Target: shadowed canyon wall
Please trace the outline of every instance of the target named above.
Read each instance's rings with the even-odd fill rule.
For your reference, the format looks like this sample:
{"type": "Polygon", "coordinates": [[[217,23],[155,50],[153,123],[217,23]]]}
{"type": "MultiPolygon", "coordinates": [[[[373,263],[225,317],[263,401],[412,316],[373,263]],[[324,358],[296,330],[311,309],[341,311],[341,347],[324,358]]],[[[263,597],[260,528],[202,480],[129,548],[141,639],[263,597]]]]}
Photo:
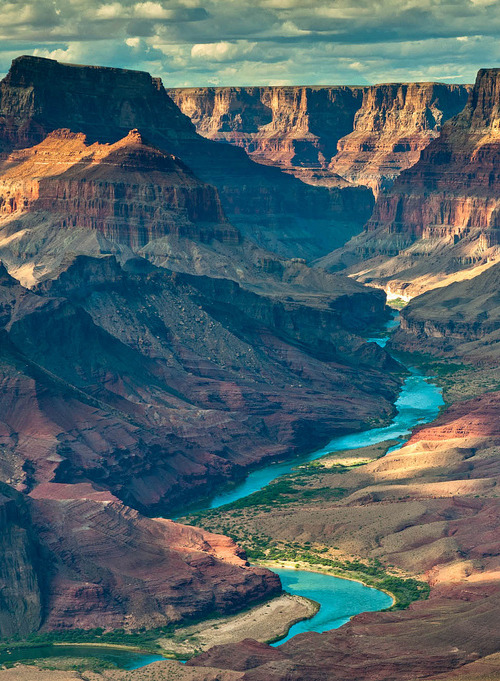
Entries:
{"type": "MultiPolygon", "coordinates": [[[[7,152],[17,148],[31,147],[43,141],[51,131],[62,129],[84,134],[88,142],[115,143],[126,136],[131,129],[138,129],[147,142],[163,152],[180,158],[202,182],[215,186],[227,218],[250,239],[289,257],[314,257],[328,252],[359,232],[371,213],[373,202],[372,194],[364,188],[327,186],[312,187],[278,170],[252,162],[244,151],[229,145],[217,144],[198,135],[192,122],[181,113],[160,82],[146,73],[107,68],[74,66],[36,57],[20,57],[14,61],[8,74],[0,85],[0,148],[7,152]]],[[[207,200],[210,201],[210,191],[206,188],[207,200]]]]}

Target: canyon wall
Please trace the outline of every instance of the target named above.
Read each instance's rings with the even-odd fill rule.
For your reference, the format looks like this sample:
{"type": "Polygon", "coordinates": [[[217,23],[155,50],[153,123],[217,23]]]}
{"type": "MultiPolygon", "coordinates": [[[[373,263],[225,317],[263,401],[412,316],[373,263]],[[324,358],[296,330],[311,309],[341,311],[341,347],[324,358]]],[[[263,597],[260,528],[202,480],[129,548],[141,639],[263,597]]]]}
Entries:
{"type": "Polygon", "coordinates": [[[389,186],[399,173],[416,162],[422,149],[439,134],[443,122],[462,110],[468,98],[468,86],[433,83],[409,83],[354,87],[342,86],[300,87],[286,86],[239,88],[184,88],[167,90],[184,114],[190,117],[198,132],[208,138],[242,147],[258,162],[280,167],[313,184],[343,185],[342,179],[372,188],[377,195],[382,187],[389,186]]]}
{"type": "Polygon", "coordinates": [[[407,350],[416,345],[427,352],[447,357],[458,358],[462,361],[493,367],[497,366],[500,355],[500,302],[498,293],[500,286],[500,264],[492,266],[473,279],[454,283],[442,288],[438,288],[419,296],[401,311],[401,326],[391,341],[397,349],[407,350]]]}
{"type": "Polygon", "coordinates": [[[358,274],[365,282],[373,282],[395,293],[411,297],[436,286],[442,286],[457,279],[475,276],[497,259],[499,238],[498,198],[500,186],[498,169],[500,149],[499,124],[500,72],[497,68],[480,71],[466,107],[461,113],[444,124],[440,136],[422,151],[418,162],[399,176],[392,187],[378,197],[373,214],[364,231],[343,248],[320,260],[319,265],[336,269],[347,266],[351,274],[358,274]]]}

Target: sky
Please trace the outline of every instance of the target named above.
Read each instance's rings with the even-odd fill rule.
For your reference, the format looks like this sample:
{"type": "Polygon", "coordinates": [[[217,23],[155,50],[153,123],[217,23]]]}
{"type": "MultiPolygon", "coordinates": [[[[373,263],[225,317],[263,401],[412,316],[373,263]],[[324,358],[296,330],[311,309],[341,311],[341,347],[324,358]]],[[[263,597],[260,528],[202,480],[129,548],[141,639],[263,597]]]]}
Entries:
{"type": "Polygon", "coordinates": [[[73,63],[103,65],[144,70],[162,78],[166,86],[364,84],[401,81],[473,82],[478,68],[500,66],[500,0],[290,0],[34,0],[0,0],[0,75],[6,73],[13,58],[21,54],[33,54],[73,63]]]}

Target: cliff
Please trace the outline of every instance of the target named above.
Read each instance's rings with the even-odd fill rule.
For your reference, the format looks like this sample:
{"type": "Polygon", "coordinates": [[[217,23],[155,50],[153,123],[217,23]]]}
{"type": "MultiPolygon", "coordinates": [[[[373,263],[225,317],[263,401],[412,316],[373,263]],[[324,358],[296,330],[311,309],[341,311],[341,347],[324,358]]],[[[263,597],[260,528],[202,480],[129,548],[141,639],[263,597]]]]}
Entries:
{"type": "Polygon", "coordinates": [[[45,569],[47,573],[45,590],[46,612],[41,624],[43,629],[56,630],[78,628],[133,629],[158,627],[182,620],[232,612],[279,593],[281,589],[279,578],[267,570],[248,566],[244,555],[230,539],[183,526],[168,520],[146,518],[120,503],[109,494],[84,484],[68,485],[50,483],[36,489],[30,502],[33,526],[46,553],[45,569]]]}
{"type": "Polygon", "coordinates": [[[416,162],[422,149],[439,134],[442,123],[462,110],[467,101],[468,87],[430,83],[386,84],[363,87],[332,86],[316,87],[192,88],[172,89],[168,92],[184,113],[191,118],[198,132],[208,138],[242,147],[258,162],[281,167],[312,184],[335,184],[342,186],[342,180],[371,187],[377,195],[382,187],[389,186],[398,174],[416,162]]]}
{"type": "Polygon", "coordinates": [[[434,83],[412,83],[408,84],[383,84],[364,89],[362,102],[354,120],[353,131],[339,141],[338,152],[330,162],[330,169],[351,182],[365,184],[373,189],[377,196],[382,189],[388,188],[402,171],[412,166],[419,160],[420,154],[439,134],[444,122],[460,112],[467,102],[469,88],[465,86],[434,83]]]}
{"type": "MultiPolygon", "coordinates": [[[[10,71],[0,85],[0,146],[6,154],[20,148],[32,147],[42,142],[50,132],[61,129],[84,134],[88,143],[112,144],[125,137],[133,129],[137,129],[150,145],[167,154],[177,157],[203,182],[216,187],[225,215],[246,237],[287,257],[316,257],[340,245],[360,230],[370,214],[373,206],[372,194],[363,188],[343,187],[312,187],[274,168],[267,168],[252,162],[244,152],[229,145],[216,143],[199,136],[190,120],[180,112],[159,81],[145,73],[108,68],[69,65],[42,58],[24,56],[14,60],[10,71]]],[[[213,191],[207,191],[207,203],[214,202],[213,191]]]]}
{"type": "Polygon", "coordinates": [[[416,345],[427,352],[448,357],[457,357],[468,362],[494,367],[498,362],[500,351],[500,303],[498,293],[500,286],[500,265],[494,265],[473,279],[454,283],[442,288],[437,288],[414,299],[401,313],[401,325],[391,341],[397,349],[408,349],[416,345]]]}
{"type": "Polygon", "coordinates": [[[34,293],[22,288],[3,271],[1,307],[9,359],[2,374],[4,443],[8,465],[2,473],[27,493],[46,481],[74,483],[83,479],[104,486],[123,502],[144,512],[164,513],[213,491],[222,482],[241,477],[247,467],[269,458],[289,456],[336,433],[361,428],[368,420],[388,415],[400,381],[389,373],[399,368],[380,347],[366,344],[353,333],[352,305],[360,309],[360,324],[378,318],[385,308],[382,293],[362,293],[358,284],[351,284],[352,292],[316,299],[315,306],[307,301],[287,301],[247,291],[230,281],[172,273],[140,261],[123,269],[113,257],[95,259],[82,256],[64,266],[57,279],[44,281],[34,293]],[[304,412],[304,390],[308,391],[308,410],[304,412]]]}
{"type": "Polygon", "coordinates": [[[158,627],[190,618],[231,612],[279,593],[281,589],[279,578],[266,569],[249,567],[244,555],[230,539],[161,519],[150,519],[123,505],[106,491],[84,483],[69,485],[50,483],[39,486],[30,498],[1,482],[0,517],[2,550],[0,560],[2,595],[0,602],[0,633],[3,638],[24,637],[40,630],[58,630],[72,628],[136,629],[158,627]]]}
{"type": "Polygon", "coordinates": [[[40,554],[40,548],[31,525],[26,502],[21,495],[1,481],[0,486],[0,582],[1,586],[0,605],[0,637],[26,636],[42,624],[44,610],[44,583],[42,561],[40,554]]]}
{"type": "Polygon", "coordinates": [[[498,214],[499,176],[497,171],[500,151],[499,125],[500,73],[499,69],[487,69],[479,72],[468,102],[462,113],[445,123],[439,137],[423,150],[417,164],[402,173],[391,188],[379,196],[373,214],[363,233],[351,241],[344,249],[322,260],[321,265],[337,268],[344,264],[351,265],[351,273],[362,272],[362,280],[375,282],[396,293],[413,296],[435,286],[473,276],[498,258],[499,224],[498,214]],[[352,266],[352,262],[362,260],[364,264],[352,266]]]}
{"type": "Polygon", "coordinates": [[[285,168],[326,168],[330,159],[336,154],[338,139],[352,132],[355,116],[361,104],[363,89],[344,86],[322,87],[238,87],[169,89],[169,94],[179,107],[194,123],[198,132],[208,138],[242,147],[258,162],[285,168]]]}

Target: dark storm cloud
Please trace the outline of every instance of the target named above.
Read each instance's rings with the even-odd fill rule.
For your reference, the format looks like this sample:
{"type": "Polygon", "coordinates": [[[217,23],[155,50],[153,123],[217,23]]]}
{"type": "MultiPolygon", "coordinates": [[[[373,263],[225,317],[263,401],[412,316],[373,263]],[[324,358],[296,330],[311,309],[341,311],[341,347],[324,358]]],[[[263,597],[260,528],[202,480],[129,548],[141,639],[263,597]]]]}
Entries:
{"type": "Polygon", "coordinates": [[[499,65],[500,0],[263,0],[34,0],[0,1],[0,70],[5,71],[12,56],[22,52],[82,63],[97,63],[149,70],[172,85],[204,84],[294,83],[362,83],[386,80],[432,80],[471,81],[478,67],[499,65]]]}

